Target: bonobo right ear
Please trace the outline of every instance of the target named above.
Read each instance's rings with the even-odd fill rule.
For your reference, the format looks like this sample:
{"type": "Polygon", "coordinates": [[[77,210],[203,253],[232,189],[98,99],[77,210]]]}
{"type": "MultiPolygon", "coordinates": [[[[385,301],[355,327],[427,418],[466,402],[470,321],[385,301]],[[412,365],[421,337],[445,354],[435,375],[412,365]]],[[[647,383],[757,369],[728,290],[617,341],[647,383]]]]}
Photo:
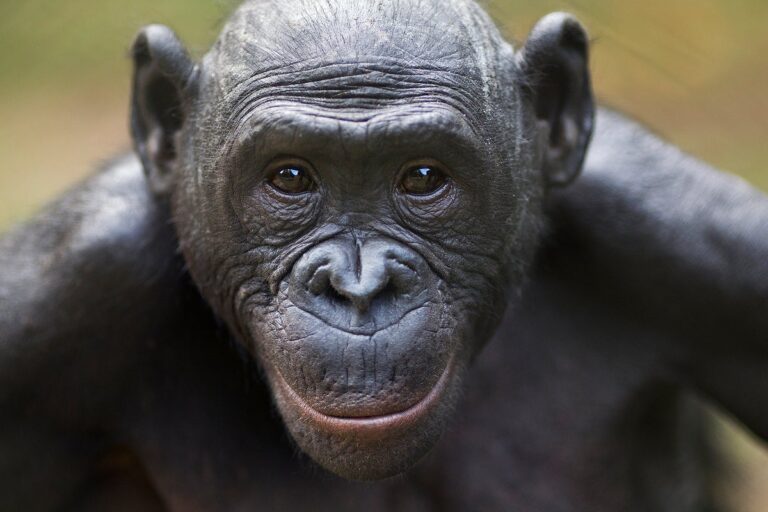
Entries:
{"type": "Polygon", "coordinates": [[[588,67],[588,40],[586,32],[576,19],[566,13],[553,13],[540,20],[532,31],[524,47],[517,57],[520,74],[520,86],[525,97],[532,103],[538,122],[542,147],[542,169],[547,186],[553,187],[566,185],[577,177],[581,169],[593,129],[594,111],[594,101],[588,67]]]}
{"type": "Polygon", "coordinates": [[[179,134],[188,114],[196,75],[195,66],[178,38],[167,26],[151,25],[142,29],[135,39],[132,49],[134,68],[131,114],[131,129],[135,148],[141,160],[152,190],[159,194],[168,193],[178,166],[179,134]]]}

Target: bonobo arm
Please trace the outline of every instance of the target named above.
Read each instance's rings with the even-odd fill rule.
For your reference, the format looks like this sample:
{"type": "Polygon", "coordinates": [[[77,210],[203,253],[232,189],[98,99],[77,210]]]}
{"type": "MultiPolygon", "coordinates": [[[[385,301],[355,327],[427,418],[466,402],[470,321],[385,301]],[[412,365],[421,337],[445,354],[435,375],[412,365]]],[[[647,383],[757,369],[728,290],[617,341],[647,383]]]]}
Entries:
{"type": "Polygon", "coordinates": [[[93,480],[93,469],[116,441],[106,432],[121,425],[135,395],[147,398],[139,390],[170,332],[175,333],[196,316],[179,323],[181,268],[176,251],[176,243],[166,210],[150,194],[137,158],[126,156],[72,189],[35,218],[0,238],[0,474],[0,510],[57,510],[93,480]]]}
{"type": "Polygon", "coordinates": [[[759,435],[768,440],[768,198],[737,177],[721,173],[671,147],[620,115],[604,110],[599,113],[593,145],[582,177],[570,188],[553,192],[550,206],[555,250],[561,244],[575,250],[569,265],[589,282],[590,289],[624,305],[639,320],[659,326],[680,344],[669,348],[669,362],[676,375],[725,407],[759,435]]]}

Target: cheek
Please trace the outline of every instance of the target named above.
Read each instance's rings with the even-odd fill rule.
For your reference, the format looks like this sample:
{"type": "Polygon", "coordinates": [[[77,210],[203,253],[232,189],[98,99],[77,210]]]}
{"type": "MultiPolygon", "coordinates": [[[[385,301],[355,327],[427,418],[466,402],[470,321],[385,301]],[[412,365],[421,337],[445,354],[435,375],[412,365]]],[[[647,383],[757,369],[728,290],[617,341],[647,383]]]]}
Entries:
{"type": "Polygon", "coordinates": [[[239,310],[247,303],[265,303],[264,296],[269,292],[268,279],[274,269],[274,262],[279,261],[279,249],[265,242],[253,243],[252,237],[225,198],[222,187],[220,194],[210,197],[206,190],[196,194],[195,190],[176,195],[173,199],[174,222],[176,227],[180,249],[194,282],[206,301],[221,319],[225,320],[236,336],[243,338],[239,310]]]}
{"type": "Polygon", "coordinates": [[[320,209],[320,199],[317,194],[309,193],[290,198],[283,196],[266,184],[259,184],[249,188],[240,187],[232,193],[232,203],[235,214],[252,242],[259,244],[278,245],[299,237],[316,224],[320,209]]]}
{"type": "Polygon", "coordinates": [[[468,208],[466,195],[453,183],[448,183],[432,197],[409,196],[401,193],[395,194],[393,200],[394,208],[403,224],[424,235],[437,234],[449,229],[462,219],[461,212],[468,208]]]}
{"type": "Polygon", "coordinates": [[[470,331],[468,338],[472,347],[481,346],[490,335],[489,328],[495,325],[506,309],[509,286],[515,283],[512,270],[522,262],[515,257],[510,257],[506,250],[506,242],[500,232],[492,233],[482,232],[482,228],[478,226],[474,230],[448,233],[443,238],[433,240],[443,255],[448,274],[445,280],[452,302],[450,306],[460,317],[459,323],[470,331]]]}

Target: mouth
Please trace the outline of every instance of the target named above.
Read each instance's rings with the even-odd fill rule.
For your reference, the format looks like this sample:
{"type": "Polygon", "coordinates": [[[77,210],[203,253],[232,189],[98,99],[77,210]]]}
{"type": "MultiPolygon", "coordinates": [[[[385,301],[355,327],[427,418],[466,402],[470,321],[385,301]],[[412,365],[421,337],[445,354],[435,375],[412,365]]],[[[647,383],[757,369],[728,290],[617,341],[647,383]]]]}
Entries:
{"type": "Polygon", "coordinates": [[[406,430],[418,424],[432,412],[436,409],[446,391],[454,370],[454,360],[452,356],[442,374],[431,390],[418,402],[401,411],[377,416],[348,417],[327,415],[310,406],[299,394],[295,392],[282,376],[279,370],[275,370],[276,377],[275,381],[278,393],[282,396],[283,400],[291,403],[298,408],[300,416],[308,423],[321,430],[338,436],[353,435],[358,438],[363,437],[379,438],[381,434],[389,432],[406,430]]]}

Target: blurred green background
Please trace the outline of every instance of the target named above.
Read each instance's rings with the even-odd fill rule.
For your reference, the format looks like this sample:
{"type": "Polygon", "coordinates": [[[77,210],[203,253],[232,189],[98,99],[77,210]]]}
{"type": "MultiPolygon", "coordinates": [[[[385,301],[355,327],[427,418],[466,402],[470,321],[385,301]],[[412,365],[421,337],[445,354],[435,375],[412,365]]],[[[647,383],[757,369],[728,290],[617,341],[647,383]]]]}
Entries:
{"type": "MultiPolygon", "coordinates": [[[[0,231],[17,222],[112,155],[131,147],[126,130],[130,63],[127,56],[130,40],[140,26],[154,21],[168,24],[177,30],[195,55],[203,54],[235,3],[231,0],[135,0],[131,2],[84,0],[0,0],[0,231]]],[[[573,11],[588,28],[593,39],[592,66],[596,91],[602,102],[629,113],[681,147],[719,167],[739,174],[757,186],[768,191],[768,4],[766,0],[493,0],[485,2],[509,38],[521,42],[536,19],[553,10],[573,11]]],[[[728,421],[720,420],[722,446],[730,461],[730,471],[721,479],[722,495],[741,512],[768,511],[768,455],[728,421]]]]}

